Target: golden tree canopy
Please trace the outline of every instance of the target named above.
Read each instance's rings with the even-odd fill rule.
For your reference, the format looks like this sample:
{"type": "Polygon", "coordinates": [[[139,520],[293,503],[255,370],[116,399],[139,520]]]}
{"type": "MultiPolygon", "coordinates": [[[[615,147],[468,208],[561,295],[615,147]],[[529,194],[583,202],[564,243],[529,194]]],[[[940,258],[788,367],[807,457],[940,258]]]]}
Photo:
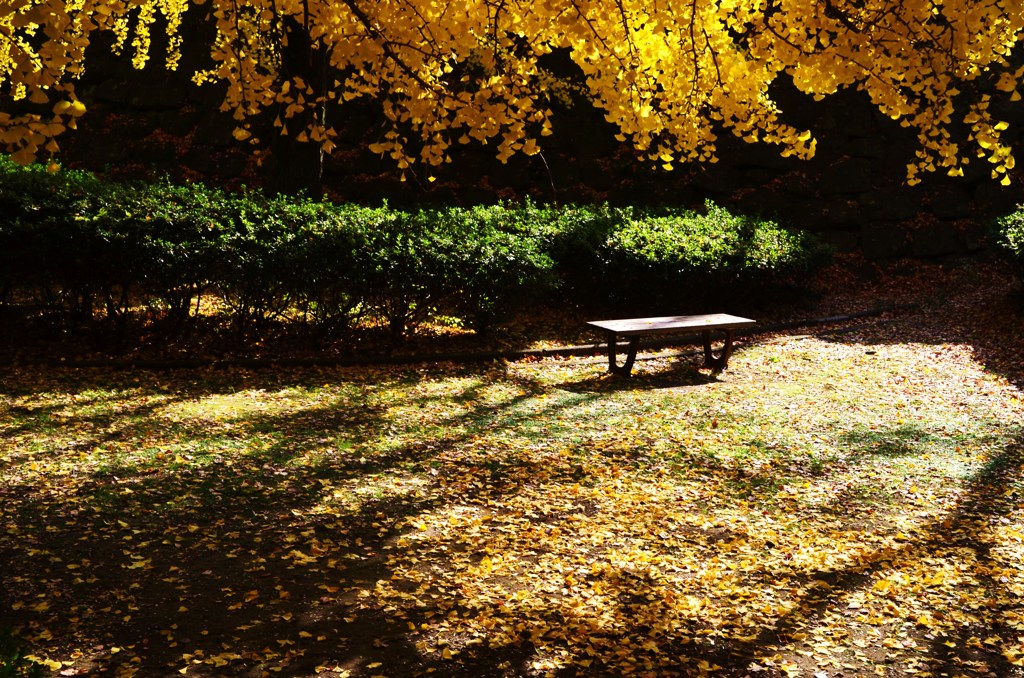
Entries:
{"type": "Polygon", "coordinates": [[[371,149],[392,156],[399,167],[448,162],[451,145],[475,142],[492,145],[503,161],[515,153],[536,154],[541,137],[551,133],[549,102],[559,83],[544,67],[544,56],[557,50],[568,54],[582,72],[587,95],[628,142],[667,168],[680,161],[715,161],[717,135],[727,130],[745,140],[777,144],[782,154],[810,158],[816,148],[812,132],[787,125],[768,88],[785,73],[802,92],[821,98],[848,86],[863,89],[879,110],[916,131],[920,149],[907,174],[912,183],[923,170],[959,174],[972,156],[985,158],[1004,183],[1014,157],[999,136],[1007,124],[991,116],[989,91],[1005,91],[1013,100],[1024,69],[1011,67],[1010,56],[1024,29],[1024,2],[1009,0],[1,0],[0,19],[0,145],[22,162],[58,151],[57,138],[86,111],[73,86],[84,71],[87,48],[98,32],[108,32],[139,68],[154,56],[176,69],[183,39],[182,22],[186,12],[202,12],[217,24],[208,67],[194,74],[196,84],[220,80],[228,85],[223,107],[237,119],[236,139],[252,139],[251,118],[265,111],[275,115],[278,131],[331,150],[335,133],[323,112],[335,104],[362,97],[378,101],[389,127],[371,149]],[[295,68],[289,65],[289,48],[313,56],[321,68],[295,68]],[[151,55],[151,33],[165,30],[170,38],[167,54],[151,55]]]}

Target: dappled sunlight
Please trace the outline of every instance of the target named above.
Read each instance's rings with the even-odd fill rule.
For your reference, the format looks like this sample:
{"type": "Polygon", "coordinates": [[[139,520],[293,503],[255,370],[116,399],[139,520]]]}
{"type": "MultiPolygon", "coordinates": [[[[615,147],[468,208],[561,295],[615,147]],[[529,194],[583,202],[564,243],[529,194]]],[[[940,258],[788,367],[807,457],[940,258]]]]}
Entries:
{"type": "MultiPolygon", "coordinates": [[[[673,477],[667,474],[632,479],[615,468],[591,468],[585,483],[544,482],[549,477],[532,466],[522,473],[522,491],[496,505],[485,497],[475,509],[454,503],[410,522],[413,530],[388,550],[392,579],[376,584],[375,597],[414,628],[437,615],[445,621],[431,643],[449,654],[473,650],[474,639],[488,638],[491,645],[529,641],[539,657],[562,656],[574,666],[597,664],[612,672],[677,669],[686,664],[738,644],[756,664],[784,669],[811,655],[820,666],[852,664],[861,669],[884,664],[898,651],[914,652],[928,638],[954,638],[962,627],[986,628],[989,647],[1003,612],[1020,613],[1019,587],[1003,584],[1011,596],[993,599],[991,581],[1006,580],[1001,566],[980,560],[981,550],[1017,554],[1024,522],[1014,521],[1006,542],[989,533],[987,515],[963,508],[961,489],[993,489],[969,477],[944,497],[914,495],[909,513],[890,507],[877,515],[847,500],[845,517],[808,507],[807,497],[834,479],[783,487],[750,500],[733,499],[721,479],[673,477]],[[458,601],[457,614],[430,601],[458,601]]],[[[556,460],[548,458],[545,469],[558,475],[556,460]]]]}
{"type": "Polygon", "coordinates": [[[844,671],[866,674],[905,666],[933,672],[1007,671],[1024,660],[1024,581],[1019,573],[1024,555],[1024,403],[1016,386],[984,370],[967,345],[831,339],[822,335],[770,335],[747,344],[714,380],[667,354],[638,361],[633,379],[608,378],[602,361],[557,359],[463,366],[158,373],[10,371],[0,392],[0,505],[3,604],[34,656],[55,672],[211,675],[281,672],[292,675],[597,675],[844,671]]]}
{"type": "Polygon", "coordinates": [[[321,480],[319,484],[319,498],[306,508],[292,510],[294,516],[336,516],[357,515],[371,505],[379,503],[387,504],[399,500],[421,500],[428,497],[431,484],[428,478],[408,473],[380,473],[335,481],[321,480]]]}
{"type": "Polygon", "coordinates": [[[343,402],[339,396],[326,390],[309,389],[299,390],[292,387],[271,392],[263,389],[248,389],[225,393],[208,394],[198,398],[172,402],[160,414],[171,422],[196,421],[219,425],[239,423],[251,418],[271,416],[278,413],[289,413],[299,409],[325,409],[343,402]]]}

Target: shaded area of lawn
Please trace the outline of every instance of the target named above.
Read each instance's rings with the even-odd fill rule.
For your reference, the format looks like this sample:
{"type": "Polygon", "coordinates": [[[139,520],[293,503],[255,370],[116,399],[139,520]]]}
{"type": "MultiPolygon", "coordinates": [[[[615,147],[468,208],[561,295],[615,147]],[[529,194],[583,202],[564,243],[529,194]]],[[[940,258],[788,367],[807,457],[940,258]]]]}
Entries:
{"type": "Polygon", "coordinates": [[[609,378],[602,359],[309,370],[102,371],[25,368],[4,371],[0,396],[0,627],[11,626],[35,658],[56,675],[485,675],[914,674],[1013,675],[1024,660],[1024,402],[1021,377],[1004,346],[1021,325],[980,322],[985,317],[1007,317],[1002,296],[953,281],[945,287],[944,314],[925,302],[917,312],[759,337],[743,346],[721,376],[697,370],[698,358],[661,353],[642,356],[633,379],[609,378]]]}

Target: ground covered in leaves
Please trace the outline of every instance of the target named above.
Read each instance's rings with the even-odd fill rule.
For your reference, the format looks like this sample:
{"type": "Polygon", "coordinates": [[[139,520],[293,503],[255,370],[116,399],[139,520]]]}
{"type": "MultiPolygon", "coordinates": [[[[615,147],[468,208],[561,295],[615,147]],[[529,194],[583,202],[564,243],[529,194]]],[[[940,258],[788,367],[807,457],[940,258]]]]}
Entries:
{"type": "Polygon", "coordinates": [[[839,675],[1024,675],[1024,320],[1020,287],[993,265],[880,271],[866,282],[843,278],[844,296],[827,296],[813,315],[855,312],[882,302],[897,304],[891,313],[753,335],[741,344],[724,374],[710,374],[689,350],[642,354],[632,378],[608,377],[603,357],[357,368],[133,371],[20,366],[0,372],[0,627],[12,627],[31,656],[55,675],[317,676],[839,675]]]}

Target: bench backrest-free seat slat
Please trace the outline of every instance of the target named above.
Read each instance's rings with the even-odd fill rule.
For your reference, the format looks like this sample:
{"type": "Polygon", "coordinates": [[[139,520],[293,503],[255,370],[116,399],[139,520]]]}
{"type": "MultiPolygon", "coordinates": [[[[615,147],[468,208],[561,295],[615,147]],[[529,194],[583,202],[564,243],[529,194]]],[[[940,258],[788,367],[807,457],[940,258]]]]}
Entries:
{"type": "Polygon", "coordinates": [[[623,336],[664,334],[675,333],[681,330],[713,330],[740,329],[756,325],[757,321],[727,314],[714,314],[658,317],[610,320],[589,321],[588,325],[623,336]]]}

